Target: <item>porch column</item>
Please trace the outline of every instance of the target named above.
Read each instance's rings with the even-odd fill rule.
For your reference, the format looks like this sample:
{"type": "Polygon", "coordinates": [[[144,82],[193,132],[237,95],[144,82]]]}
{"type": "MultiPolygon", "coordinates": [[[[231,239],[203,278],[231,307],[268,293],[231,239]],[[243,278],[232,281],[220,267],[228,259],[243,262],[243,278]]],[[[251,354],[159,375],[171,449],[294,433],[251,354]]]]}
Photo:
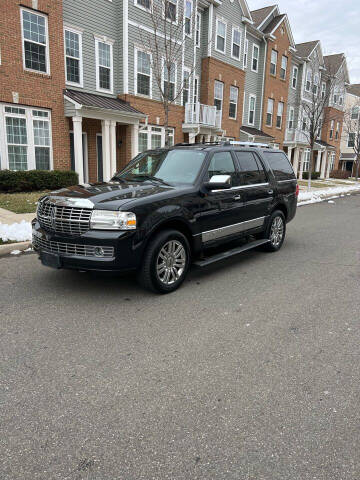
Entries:
{"type": "Polygon", "coordinates": [[[323,179],[325,178],[325,174],[327,159],[327,150],[325,150],[323,155],[322,158],[321,169],[320,178],[323,179]]]}
{"type": "Polygon", "coordinates": [[[288,147],[287,151],[287,155],[291,163],[291,159],[293,147],[288,147]]]}
{"type": "Polygon", "coordinates": [[[305,150],[303,149],[301,150],[300,159],[300,164],[299,179],[302,180],[303,176],[303,168],[304,162],[305,150]]]}
{"type": "Polygon", "coordinates": [[[79,184],[84,184],[84,175],[83,154],[83,150],[82,127],[82,118],[83,117],[79,116],[72,117],[73,124],[74,146],[75,170],[78,174],[79,178],[79,184]]]}
{"type": "Polygon", "coordinates": [[[298,177],[299,159],[299,155],[300,151],[298,147],[295,147],[294,154],[293,163],[293,167],[295,174],[296,178],[298,177]]]}
{"type": "Polygon", "coordinates": [[[130,126],[131,130],[131,159],[133,159],[137,154],[138,156],[138,140],[139,124],[135,124],[130,126]]]}
{"type": "Polygon", "coordinates": [[[110,178],[112,178],[116,172],[117,170],[117,162],[116,135],[116,121],[111,120],[110,123],[110,178]]]}
{"type": "Polygon", "coordinates": [[[204,136],[205,138],[205,142],[208,143],[211,141],[211,135],[208,134],[204,136]]]}
{"type": "Polygon", "coordinates": [[[195,143],[196,135],[195,133],[189,133],[189,142],[190,144],[195,143]]]}
{"type": "Polygon", "coordinates": [[[318,150],[317,154],[317,158],[315,171],[318,172],[320,171],[321,160],[322,152],[321,150],[318,150]]]}
{"type": "Polygon", "coordinates": [[[332,155],[333,154],[329,152],[328,157],[328,159],[326,171],[326,178],[327,180],[330,176],[330,169],[331,159],[330,159],[332,155]]]}
{"type": "Polygon", "coordinates": [[[103,162],[103,172],[104,181],[107,182],[111,179],[111,162],[110,139],[110,120],[102,120],[102,140],[103,162]]]}

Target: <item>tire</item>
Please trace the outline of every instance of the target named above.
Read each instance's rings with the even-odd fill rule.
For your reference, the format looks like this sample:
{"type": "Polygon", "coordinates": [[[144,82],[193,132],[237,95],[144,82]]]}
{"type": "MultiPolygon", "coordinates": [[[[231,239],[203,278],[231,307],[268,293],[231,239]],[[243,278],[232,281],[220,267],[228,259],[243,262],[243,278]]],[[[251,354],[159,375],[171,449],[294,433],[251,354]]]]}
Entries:
{"type": "Polygon", "coordinates": [[[191,253],[189,243],[186,237],[180,231],[167,229],[160,232],[150,241],[145,251],[141,266],[137,274],[138,281],[142,287],[153,292],[163,294],[172,292],[179,288],[185,279],[190,265],[191,253]]]}
{"type": "Polygon", "coordinates": [[[271,215],[269,219],[267,228],[262,238],[270,240],[269,242],[261,247],[263,251],[271,252],[275,252],[279,250],[282,246],[285,238],[286,232],[286,224],[285,217],[282,211],[276,209],[271,215]],[[275,229],[275,232],[272,230],[275,229]]]}

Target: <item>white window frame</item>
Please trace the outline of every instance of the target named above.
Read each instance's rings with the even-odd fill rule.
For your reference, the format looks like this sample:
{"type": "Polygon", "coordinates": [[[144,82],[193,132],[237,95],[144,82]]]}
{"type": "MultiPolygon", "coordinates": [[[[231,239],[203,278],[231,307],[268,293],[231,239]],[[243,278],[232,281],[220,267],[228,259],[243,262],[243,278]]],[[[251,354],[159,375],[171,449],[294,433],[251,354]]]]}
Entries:
{"type": "Polygon", "coordinates": [[[32,170],[36,169],[35,146],[33,120],[44,120],[44,117],[37,117],[33,115],[33,111],[38,111],[45,112],[49,115],[45,118],[49,125],[49,138],[50,142],[49,149],[50,154],[49,163],[49,170],[54,170],[53,157],[52,126],[52,118],[51,111],[43,108],[25,106],[18,104],[0,104],[0,169],[9,169],[8,147],[6,125],[6,117],[20,118],[24,118],[26,122],[27,140],[27,170],[32,170]],[[25,110],[25,114],[11,113],[5,112],[6,107],[22,109],[25,110]]]}
{"type": "Polygon", "coordinates": [[[251,71],[257,73],[258,73],[259,65],[259,63],[260,49],[258,45],[254,43],[253,46],[252,52],[251,67],[251,71]],[[256,61],[256,69],[253,68],[254,58],[256,61]],[[254,53],[256,49],[257,51],[257,58],[255,58],[254,53]]]}
{"type": "Polygon", "coordinates": [[[277,75],[277,71],[278,55],[278,51],[274,49],[272,49],[270,59],[270,75],[275,76],[277,75]],[[274,64],[273,59],[273,51],[276,55],[276,61],[274,64]],[[274,73],[271,72],[271,65],[274,65],[275,67],[274,73]]]}
{"type": "Polygon", "coordinates": [[[310,92],[311,91],[312,79],[312,70],[308,67],[306,71],[305,84],[305,90],[306,92],[310,92]]]}
{"type": "Polygon", "coordinates": [[[226,52],[226,45],[227,27],[227,22],[221,17],[217,17],[216,20],[216,26],[215,45],[215,50],[220,53],[223,54],[227,53],[226,52]],[[224,38],[224,50],[223,51],[217,48],[217,38],[218,36],[222,38],[224,38]],[[224,37],[218,33],[218,24],[220,23],[224,24],[225,28],[225,30],[224,37]]]}
{"type": "Polygon", "coordinates": [[[282,55],[281,62],[280,75],[280,79],[282,80],[286,80],[287,71],[288,63],[288,57],[286,55],[282,55]],[[285,65],[285,69],[283,65],[283,63],[285,59],[286,64],[285,65]],[[282,71],[284,70],[284,78],[282,75],[282,71]]]}
{"type": "Polygon", "coordinates": [[[229,101],[229,119],[235,120],[237,119],[238,107],[239,92],[239,88],[236,86],[232,85],[230,86],[229,101]],[[237,94],[236,99],[236,103],[231,101],[231,91],[232,89],[236,89],[237,94]],[[235,104],[235,115],[234,117],[230,116],[230,104],[235,104]]]}
{"type": "Polygon", "coordinates": [[[195,28],[195,46],[198,48],[200,48],[201,40],[201,19],[202,21],[201,13],[199,12],[196,13],[195,28]],[[198,35],[198,40],[197,37],[197,33],[198,35]]]}
{"type": "MultiPolygon", "coordinates": [[[[177,104],[177,66],[176,62],[173,62],[173,63],[175,67],[174,89],[174,100],[170,100],[177,104]]],[[[162,76],[161,81],[162,89],[164,89],[164,85],[165,77],[164,75],[165,71],[165,59],[163,56],[162,61],[162,76]]],[[[168,83],[172,83],[174,82],[170,82],[168,83]]]]}
{"type": "Polygon", "coordinates": [[[215,80],[214,83],[214,106],[215,104],[215,100],[220,100],[221,102],[221,108],[220,110],[216,110],[221,112],[223,111],[224,101],[224,84],[223,82],[219,80],[215,80]],[[222,97],[217,97],[215,96],[216,90],[216,84],[221,84],[222,88],[222,97]]]}
{"type": "Polygon", "coordinates": [[[189,73],[188,82],[188,90],[187,88],[188,94],[188,98],[187,102],[188,104],[191,100],[191,69],[187,67],[184,66],[183,70],[182,89],[182,105],[185,106],[184,103],[184,82],[185,72],[189,73]]]}
{"type": "Polygon", "coordinates": [[[283,123],[283,118],[285,105],[284,102],[279,101],[278,104],[277,109],[276,124],[276,128],[281,130],[283,123]],[[278,118],[280,117],[280,126],[278,126],[278,118]],[[279,114],[280,106],[281,108],[281,115],[279,114]]]}
{"type": "Polygon", "coordinates": [[[273,126],[274,112],[275,100],[272,98],[268,98],[267,102],[267,106],[265,124],[266,126],[271,128],[273,126]],[[271,116],[271,122],[269,123],[267,122],[269,113],[271,116]],[[269,107],[271,104],[272,108],[270,110],[269,107]]]}
{"type": "Polygon", "coordinates": [[[330,125],[329,135],[329,139],[331,139],[331,141],[334,137],[335,121],[333,120],[331,120],[330,125]]]}
{"type": "Polygon", "coordinates": [[[136,47],[134,49],[134,94],[141,97],[146,98],[152,98],[152,55],[150,52],[140,48],[136,47]],[[137,72],[138,58],[138,53],[139,51],[146,54],[150,56],[150,93],[151,94],[147,95],[140,93],[138,93],[137,88],[137,78],[138,70],[137,72]]]}
{"type": "Polygon", "coordinates": [[[320,81],[319,74],[315,74],[314,76],[313,87],[313,93],[316,97],[317,96],[319,89],[319,85],[320,81]]]}
{"type": "Polygon", "coordinates": [[[289,110],[288,128],[289,130],[293,130],[294,128],[295,111],[294,107],[290,107],[289,110]]]}
{"type": "Polygon", "coordinates": [[[354,132],[349,132],[348,134],[347,147],[350,148],[354,148],[356,137],[356,133],[354,132]],[[352,141],[353,145],[350,145],[350,136],[354,136],[353,137],[352,141]]]}
{"type": "Polygon", "coordinates": [[[324,99],[326,94],[326,84],[327,83],[323,82],[321,84],[321,98],[324,99]]]}
{"type": "MultiPolygon", "coordinates": [[[[65,25],[64,28],[64,44],[65,72],[65,76],[66,84],[72,86],[80,87],[83,88],[83,56],[82,39],[83,31],[79,29],[76,29],[72,27],[69,27],[65,25]],[[80,78],[80,82],[78,83],[68,81],[67,76],[67,64],[66,60],[68,56],[66,52],[66,45],[65,32],[68,31],[78,35],[79,37],[79,60],[80,78]]],[[[69,57],[72,58],[76,58],[74,57],[69,57]]]]}
{"type": "Polygon", "coordinates": [[[114,41],[109,39],[106,37],[94,36],[95,42],[95,54],[96,76],[96,90],[100,92],[109,93],[113,94],[114,88],[114,76],[113,53],[113,47],[114,41]],[[98,52],[99,42],[110,46],[110,90],[100,88],[99,61],[99,50],[98,52]]]}
{"type": "Polygon", "coordinates": [[[243,68],[245,69],[247,68],[248,60],[249,41],[246,37],[245,41],[244,50],[243,64],[243,68]]]}
{"type": "Polygon", "coordinates": [[[194,75],[194,79],[192,96],[194,107],[196,108],[195,104],[199,102],[199,77],[198,75],[194,75]]]}
{"type": "Polygon", "coordinates": [[[335,132],[335,140],[339,140],[340,128],[340,124],[337,120],[335,132]]]}
{"type": "Polygon", "coordinates": [[[150,8],[147,8],[143,6],[138,4],[138,0],[134,0],[134,6],[146,12],[152,12],[153,7],[153,3],[152,0],[150,0],[150,8]]]}
{"type": "Polygon", "coordinates": [[[232,32],[231,51],[231,57],[236,60],[239,61],[241,60],[241,49],[242,33],[239,27],[235,26],[233,26],[232,28],[232,32]],[[239,56],[237,57],[233,55],[233,48],[234,44],[239,46],[239,56]],[[234,33],[237,32],[238,32],[240,36],[240,38],[239,43],[235,43],[234,40],[234,33]]]}
{"type": "MultiPolygon", "coordinates": [[[[22,39],[22,47],[23,69],[26,71],[34,72],[41,75],[50,75],[51,72],[50,67],[50,62],[49,39],[48,15],[29,9],[30,8],[21,7],[20,10],[21,33],[22,39]],[[31,69],[26,67],[25,62],[25,48],[24,41],[25,43],[23,24],[23,12],[26,11],[30,13],[45,18],[46,40],[45,50],[46,60],[46,72],[42,72],[37,70],[31,69]]],[[[26,40],[35,44],[38,44],[37,42],[26,40]]]]}
{"type": "MultiPolygon", "coordinates": [[[[140,133],[144,134],[144,132],[147,136],[147,146],[146,150],[151,150],[152,148],[152,142],[151,144],[152,139],[152,135],[157,135],[162,138],[161,139],[161,143],[160,148],[164,147],[165,145],[165,128],[164,126],[154,125],[147,125],[146,127],[140,128],[138,132],[136,141],[139,142],[139,135],[140,133]]],[[[174,140],[175,132],[173,127],[168,127],[169,132],[169,136],[172,137],[173,144],[174,144],[174,140]]]]}
{"type": "Polygon", "coordinates": [[[178,1],[176,0],[167,0],[168,2],[174,4],[176,7],[176,13],[175,20],[169,19],[171,18],[166,17],[166,5],[164,2],[163,7],[163,18],[167,21],[176,25],[178,24],[178,10],[179,10],[178,6],[178,1]]]}
{"type": "Polygon", "coordinates": [[[187,37],[191,38],[193,31],[192,33],[193,28],[192,23],[192,18],[194,5],[193,4],[193,0],[184,0],[184,32],[187,37]],[[189,2],[191,5],[191,12],[190,17],[187,17],[186,14],[186,2],[189,2]],[[190,33],[188,33],[185,31],[186,23],[186,19],[190,20],[189,21],[190,29],[190,33]]]}
{"type": "Polygon", "coordinates": [[[292,70],[292,74],[291,87],[295,90],[296,90],[298,82],[299,69],[298,67],[294,65],[292,70]],[[294,73],[296,70],[296,75],[294,75],[294,73]],[[294,84],[294,79],[295,81],[295,87],[294,84]]]}
{"type": "Polygon", "coordinates": [[[253,126],[255,125],[256,107],[256,95],[250,94],[249,97],[248,114],[248,125],[253,126]],[[255,112],[254,113],[253,118],[253,122],[250,122],[250,115],[251,111],[255,112]],[[251,100],[254,99],[254,109],[250,111],[251,104],[251,100]]]}

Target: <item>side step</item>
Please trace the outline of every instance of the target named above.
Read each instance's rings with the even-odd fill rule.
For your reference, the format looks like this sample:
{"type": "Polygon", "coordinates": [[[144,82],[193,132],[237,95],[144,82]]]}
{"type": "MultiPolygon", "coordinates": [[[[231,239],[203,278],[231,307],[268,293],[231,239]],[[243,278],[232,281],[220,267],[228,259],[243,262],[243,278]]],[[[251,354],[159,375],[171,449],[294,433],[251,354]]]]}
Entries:
{"type": "Polygon", "coordinates": [[[270,241],[266,239],[259,239],[261,240],[256,240],[248,243],[242,246],[208,257],[204,259],[193,262],[193,264],[199,267],[205,267],[209,265],[222,260],[233,256],[238,254],[265,244],[270,241]]]}

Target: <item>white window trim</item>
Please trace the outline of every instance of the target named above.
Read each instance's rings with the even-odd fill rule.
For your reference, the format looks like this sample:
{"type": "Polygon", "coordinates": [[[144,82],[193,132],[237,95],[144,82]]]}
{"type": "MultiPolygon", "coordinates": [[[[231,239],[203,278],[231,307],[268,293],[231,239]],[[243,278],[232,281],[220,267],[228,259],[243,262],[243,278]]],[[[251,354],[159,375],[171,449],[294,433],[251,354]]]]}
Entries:
{"type": "Polygon", "coordinates": [[[230,102],[231,96],[230,97],[231,88],[233,88],[237,89],[237,96],[235,112],[235,116],[233,117],[232,118],[229,114],[229,119],[233,120],[237,120],[238,109],[239,93],[239,88],[233,85],[230,86],[229,99],[229,105],[230,107],[230,103],[234,103],[232,102],[230,102]]]}
{"type": "Polygon", "coordinates": [[[277,66],[279,58],[279,56],[278,51],[273,48],[271,52],[270,59],[270,75],[275,76],[277,75],[277,66]],[[272,52],[275,52],[276,54],[276,61],[275,64],[272,60],[272,52]],[[275,65],[275,72],[273,73],[271,73],[271,65],[275,65]]]}
{"type": "MultiPolygon", "coordinates": [[[[41,75],[51,75],[50,64],[49,38],[48,16],[37,11],[32,10],[28,8],[21,7],[20,10],[21,33],[22,41],[22,48],[23,68],[25,71],[34,72],[41,75]],[[46,57],[46,72],[43,72],[25,67],[25,49],[24,42],[25,42],[23,26],[23,12],[25,11],[42,17],[45,19],[46,39],[45,53],[46,57]]],[[[36,44],[38,42],[31,42],[36,44]]]]}
{"type": "Polygon", "coordinates": [[[280,75],[280,79],[284,81],[286,80],[288,65],[289,60],[287,56],[286,55],[282,55],[281,60],[280,75]],[[283,77],[281,77],[281,71],[284,69],[285,71],[285,75],[283,79],[283,77]],[[283,67],[283,60],[286,59],[286,65],[285,69],[283,67]]]}
{"type": "Polygon", "coordinates": [[[258,45],[254,43],[253,46],[252,52],[251,67],[251,71],[257,73],[258,73],[259,67],[259,65],[260,49],[258,45]],[[254,52],[256,48],[258,52],[257,63],[257,67],[255,70],[253,67],[254,53],[254,52]]]}
{"type": "Polygon", "coordinates": [[[188,83],[189,81],[188,90],[188,104],[191,100],[191,69],[185,66],[183,68],[182,88],[181,100],[182,100],[181,104],[184,105],[184,101],[183,103],[184,97],[184,73],[187,72],[189,73],[189,78],[188,83]]]}
{"type": "Polygon", "coordinates": [[[306,92],[310,92],[311,91],[312,81],[312,72],[310,68],[308,67],[306,71],[305,82],[305,90],[306,92]],[[308,75],[310,72],[311,76],[310,74],[310,80],[308,80],[308,75]],[[307,88],[308,81],[309,81],[309,88],[307,88]]]}
{"type": "Polygon", "coordinates": [[[267,127],[271,127],[273,126],[274,114],[275,100],[272,98],[268,98],[267,102],[267,106],[266,115],[265,124],[267,127]],[[267,118],[268,114],[271,114],[271,122],[269,125],[267,122],[267,118]],[[272,110],[270,113],[269,110],[269,101],[272,102],[272,110]]]}
{"type": "Polygon", "coordinates": [[[152,55],[150,52],[140,48],[136,47],[134,47],[134,60],[135,58],[134,65],[134,94],[139,97],[148,98],[152,99],[152,55]],[[138,52],[140,51],[149,55],[150,57],[150,94],[149,96],[144,94],[138,93],[137,90],[137,76],[138,52]]]}
{"type": "Polygon", "coordinates": [[[200,48],[201,42],[201,25],[202,17],[200,12],[198,12],[196,13],[195,26],[195,44],[196,48],[200,48]],[[199,41],[198,43],[196,42],[197,24],[197,19],[198,21],[199,41]]]}
{"type": "Polygon", "coordinates": [[[255,125],[256,107],[256,99],[257,101],[256,95],[250,94],[249,96],[248,113],[248,125],[253,126],[255,125]],[[255,101],[254,102],[254,111],[253,122],[251,123],[249,119],[250,119],[250,109],[251,101],[252,97],[255,101]]]}
{"type": "Polygon", "coordinates": [[[216,79],[214,82],[214,103],[216,99],[217,100],[221,100],[221,110],[218,111],[222,112],[223,111],[224,101],[224,89],[225,87],[224,82],[221,81],[216,79]],[[220,98],[215,96],[215,92],[216,90],[215,85],[216,87],[216,82],[220,83],[222,86],[222,97],[220,98]]]}
{"type": "Polygon", "coordinates": [[[277,110],[276,121],[276,128],[280,130],[282,129],[283,123],[283,119],[285,106],[284,102],[278,102],[277,110]],[[281,121],[280,126],[281,127],[277,126],[277,120],[280,115],[279,114],[279,108],[281,104],[282,106],[281,121]]]}
{"type": "Polygon", "coordinates": [[[150,12],[151,14],[153,7],[153,2],[154,1],[150,0],[150,7],[149,9],[143,6],[138,4],[137,1],[138,0],[134,0],[134,6],[144,11],[149,13],[150,12]]]}
{"type": "Polygon", "coordinates": [[[248,57],[249,45],[249,41],[246,37],[245,41],[244,50],[243,64],[243,68],[246,69],[248,64],[248,57]]]}
{"type": "Polygon", "coordinates": [[[294,107],[290,107],[289,110],[288,127],[289,130],[293,130],[294,129],[295,117],[295,111],[294,107]],[[292,121],[292,128],[290,125],[290,121],[292,121]],[[292,116],[291,114],[292,111],[292,116]]]}
{"type": "Polygon", "coordinates": [[[233,26],[232,28],[232,32],[231,51],[231,58],[232,58],[238,61],[241,61],[241,47],[242,37],[242,33],[239,27],[235,26],[233,26]],[[240,43],[235,45],[239,45],[239,57],[234,56],[233,54],[234,36],[234,31],[239,32],[240,36],[240,43]]]}
{"type": "Polygon", "coordinates": [[[199,81],[199,77],[198,75],[194,75],[193,87],[192,98],[192,102],[194,103],[199,102],[199,86],[200,88],[199,81]],[[197,87],[196,89],[195,87],[195,83],[197,87]],[[196,100],[195,102],[195,98],[196,96],[196,100]]]}
{"type": "Polygon", "coordinates": [[[353,141],[355,146],[356,134],[355,132],[349,132],[348,135],[347,144],[347,148],[353,148],[353,145],[349,145],[350,141],[350,136],[353,135],[353,141]]]}
{"type": "Polygon", "coordinates": [[[294,65],[292,70],[291,87],[295,90],[297,89],[299,74],[299,69],[298,67],[294,65]],[[293,81],[295,77],[294,75],[294,71],[297,71],[296,78],[295,86],[293,86],[293,81]]]}
{"type": "Polygon", "coordinates": [[[83,30],[79,30],[72,27],[69,27],[65,25],[64,28],[64,47],[65,69],[65,77],[66,85],[74,86],[83,88],[84,84],[83,83],[83,59],[82,38],[83,30]],[[65,31],[68,31],[76,34],[79,35],[79,57],[80,79],[80,83],[78,83],[72,82],[67,80],[67,69],[66,60],[67,56],[66,52],[66,48],[65,31]]]}
{"type": "MultiPolygon", "coordinates": [[[[184,0],[184,11],[183,15],[184,29],[185,36],[189,38],[192,38],[193,30],[192,20],[193,16],[193,9],[194,7],[193,0],[184,0]],[[185,19],[189,17],[186,17],[186,2],[190,2],[191,3],[191,7],[190,26],[190,33],[186,33],[185,30],[185,19]]],[[[196,26],[195,27],[196,29],[196,26]]]]}
{"type": "Polygon", "coordinates": [[[113,47],[114,41],[105,37],[94,35],[95,43],[95,53],[96,75],[96,90],[100,92],[109,93],[113,94],[114,88],[114,76],[113,53],[113,47]],[[110,46],[110,88],[109,90],[101,88],[100,89],[99,64],[98,43],[103,43],[110,46]]]}
{"type": "Polygon", "coordinates": [[[215,50],[220,53],[224,55],[226,54],[226,44],[227,28],[227,24],[226,20],[221,17],[217,17],[216,20],[216,25],[215,44],[215,50]],[[217,38],[218,36],[224,38],[224,51],[221,50],[217,48],[217,38]],[[225,32],[224,37],[223,37],[220,35],[218,35],[218,24],[219,22],[224,24],[225,26],[225,32]]]}
{"type": "MultiPolygon", "coordinates": [[[[138,130],[138,132],[136,141],[139,142],[139,134],[142,133],[146,133],[147,135],[147,149],[145,150],[152,150],[151,141],[151,137],[152,135],[156,135],[161,136],[161,148],[165,146],[165,128],[164,126],[156,125],[148,125],[138,130]],[[162,130],[158,132],[153,132],[152,129],[154,127],[158,129],[162,130]]],[[[171,136],[173,140],[173,144],[175,144],[175,129],[172,127],[168,127],[168,130],[172,132],[171,136]]]]}
{"type": "Polygon", "coordinates": [[[164,19],[168,22],[172,23],[175,25],[179,24],[178,23],[179,5],[178,0],[168,0],[170,4],[171,3],[172,3],[176,5],[176,17],[175,21],[173,21],[170,19],[166,17],[165,7],[165,3],[163,3],[163,19],[164,19]]]}
{"type": "MultiPolygon", "coordinates": [[[[173,62],[175,66],[175,72],[174,91],[174,96],[175,100],[173,101],[171,101],[175,104],[178,103],[177,94],[177,66],[176,62],[173,62]]],[[[165,59],[163,56],[162,61],[162,69],[161,80],[162,90],[164,87],[164,83],[165,79],[164,75],[165,69],[165,59]]]]}
{"type": "Polygon", "coordinates": [[[34,134],[33,121],[34,119],[45,120],[40,117],[34,117],[32,111],[34,110],[47,112],[49,116],[45,119],[49,124],[49,135],[50,143],[49,147],[50,151],[50,164],[49,166],[50,170],[54,170],[53,155],[52,128],[52,121],[51,110],[35,107],[31,107],[18,104],[0,104],[0,152],[1,156],[0,161],[0,169],[9,169],[8,148],[5,117],[21,118],[25,118],[26,122],[27,138],[27,161],[28,159],[27,169],[32,170],[36,169],[34,134]],[[5,107],[19,108],[25,110],[25,115],[22,115],[10,113],[5,113],[5,107]]]}

